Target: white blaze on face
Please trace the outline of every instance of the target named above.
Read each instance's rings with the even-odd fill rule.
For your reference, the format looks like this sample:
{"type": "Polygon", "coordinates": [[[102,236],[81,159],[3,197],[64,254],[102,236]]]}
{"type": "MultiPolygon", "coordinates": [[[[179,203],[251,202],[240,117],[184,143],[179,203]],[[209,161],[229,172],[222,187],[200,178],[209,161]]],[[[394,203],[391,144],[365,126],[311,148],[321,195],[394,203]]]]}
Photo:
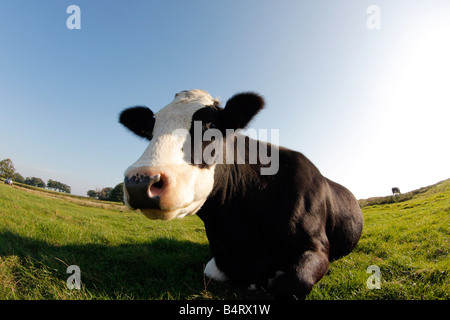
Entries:
{"type": "MultiPolygon", "coordinates": [[[[155,114],[155,123],[153,131],[153,137],[143,155],[132,165],[126,170],[125,175],[129,177],[134,175],[146,173],[150,176],[160,174],[165,185],[160,195],[160,209],[140,209],[146,216],[152,219],[162,219],[167,220],[178,217],[195,214],[206,200],[213,187],[214,179],[214,165],[208,168],[200,168],[188,162],[182,149],[192,122],[192,116],[198,110],[214,103],[214,99],[204,90],[192,90],[179,92],[172,102],[155,114]]],[[[127,192],[125,188],[126,198],[127,200],[127,192]]]]}

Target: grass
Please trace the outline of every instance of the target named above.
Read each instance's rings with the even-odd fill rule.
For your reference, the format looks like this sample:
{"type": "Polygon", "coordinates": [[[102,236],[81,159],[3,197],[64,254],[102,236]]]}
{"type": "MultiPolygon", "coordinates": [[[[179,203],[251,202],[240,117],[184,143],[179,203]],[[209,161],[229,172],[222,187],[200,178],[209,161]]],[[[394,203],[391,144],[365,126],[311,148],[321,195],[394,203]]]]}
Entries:
{"type": "Polygon", "coordinates": [[[72,202],[65,199],[52,198],[1,184],[0,189],[0,299],[173,299],[186,298],[202,289],[202,265],[209,257],[208,246],[203,225],[197,217],[163,223],[151,221],[139,214],[122,209],[98,208],[95,202],[91,208],[88,201],[82,204],[72,202]],[[81,270],[82,290],[67,290],[66,281],[69,276],[66,272],[68,265],[78,265],[81,270]],[[181,281],[178,275],[183,275],[181,281]]]}
{"type": "Polygon", "coordinates": [[[378,197],[370,201],[361,201],[365,223],[362,236],[357,246],[350,255],[331,264],[328,274],[313,290],[309,298],[316,299],[449,299],[450,287],[450,260],[449,256],[450,240],[450,179],[435,185],[415,191],[397,198],[393,197],[387,197],[382,201],[378,197]],[[370,274],[366,273],[367,268],[371,265],[379,266],[381,273],[381,289],[367,289],[366,282],[370,274]]]}
{"type": "MultiPolygon", "coordinates": [[[[251,292],[232,284],[219,284],[206,281],[203,276],[203,267],[211,257],[203,224],[197,216],[166,222],[149,220],[116,204],[101,206],[95,201],[85,198],[73,198],[55,193],[50,194],[36,190],[23,189],[17,186],[10,187],[1,183],[0,188],[0,299],[268,299],[269,295],[263,291],[251,292]],[[81,267],[82,290],[69,290],[65,282],[71,274],[65,273],[69,264],[81,267]]],[[[331,264],[328,274],[315,286],[308,299],[449,299],[450,285],[449,277],[450,271],[449,245],[450,231],[450,179],[403,197],[389,197],[361,201],[365,222],[362,238],[351,254],[331,264]],[[379,266],[381,274],[381,289],[367,289],[366,282],[370,274],[365,272],[370,265],[379,266]]]]}

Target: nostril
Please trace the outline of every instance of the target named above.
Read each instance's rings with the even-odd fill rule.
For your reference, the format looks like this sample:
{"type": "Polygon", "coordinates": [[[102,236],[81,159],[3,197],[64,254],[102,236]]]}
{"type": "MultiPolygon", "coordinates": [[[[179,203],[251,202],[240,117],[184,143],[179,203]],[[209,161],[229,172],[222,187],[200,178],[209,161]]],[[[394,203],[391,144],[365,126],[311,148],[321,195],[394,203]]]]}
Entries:
{"type": "Polygon", "coordinates": [[[150,197],[153,197],[161,195],[162,192],[165,185],[163,180],[162,177],[161,178],[154,182],[150,187],[150,197]]]}
{"type": "Polygon", "coordinates": [[[157,182],[152,185],[152,187],[159,189],[162,189],[163,187],[163,181],[161,180],[157,182]]]}

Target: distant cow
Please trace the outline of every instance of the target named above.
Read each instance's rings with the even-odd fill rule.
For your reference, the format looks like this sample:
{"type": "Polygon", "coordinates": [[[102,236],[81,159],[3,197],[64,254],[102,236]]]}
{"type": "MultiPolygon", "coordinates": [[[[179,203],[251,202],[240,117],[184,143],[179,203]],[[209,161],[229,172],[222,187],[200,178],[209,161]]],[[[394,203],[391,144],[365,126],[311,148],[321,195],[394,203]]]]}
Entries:
{"type": "Polygon", "coordinates": [[[397,187],[393,187],[392,190],[393,195],[397,194],[401,194],[400,189],[397,187]]]}
{"type": "Polygon", "coordinates": [[[342,186],[324,177],[314,165],[301,153],[246,137],[234,131],[246,127],[249,122],[264,106],[264,99],[255,93],[240,93],[229,99],[224,108],[203,89],[179,92],[173,101],[155,114],[147,107],[133,107],[122,111],[119,122],[139,136],[149,140],[149,145],[141,157],[124,172],[124,202],[132,209],[138,209],[149,218],[166,220],[196,214],[203,220],[213,257],[205,267],[205,275],[217,281],[233,280],[248,286],[254,285],[265,288],[277,298],[305,297],[328,270],[330,261],[348,254],[356,245],[362,232],[363,220],[359,205],[352,193],[342,186]],[[270,150],[271,162],[267,162],[260,150],[270,150]],[[212,161],[204,154],[213,155],[212,161]]]}

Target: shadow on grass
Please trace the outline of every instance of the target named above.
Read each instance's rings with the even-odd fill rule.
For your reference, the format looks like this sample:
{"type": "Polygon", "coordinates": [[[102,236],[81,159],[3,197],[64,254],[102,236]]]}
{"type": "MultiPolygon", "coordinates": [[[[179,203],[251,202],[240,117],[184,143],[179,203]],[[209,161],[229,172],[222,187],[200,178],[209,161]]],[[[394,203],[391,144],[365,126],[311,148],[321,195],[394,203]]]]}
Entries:
{"type": "MultiPolygon", "coordinates": [[[[162,238],[146,243],[112,245],[92,243],[88,244],[54,245],[43,241],[21,236],[11,232],[0,232],[0,258],[7,258],[14,255],[20,257],[20,264],[46,269],[55,278],[61,281],[62,290],[66,290],[65,285],[67,279],[71,274],[66,273],[68,265],[76,265],[80,267],[83,287],[93,299],[169,299],[202,298],[201,293],[205,291],[205,285],[203,277],[203,267],[211,257],[208,245],[162,238]]],[[[43,287],[46,283],[36,283],[36,287],[43,287]]],[[[36,282],[40,281],[37,276],[36,282]]]]}

